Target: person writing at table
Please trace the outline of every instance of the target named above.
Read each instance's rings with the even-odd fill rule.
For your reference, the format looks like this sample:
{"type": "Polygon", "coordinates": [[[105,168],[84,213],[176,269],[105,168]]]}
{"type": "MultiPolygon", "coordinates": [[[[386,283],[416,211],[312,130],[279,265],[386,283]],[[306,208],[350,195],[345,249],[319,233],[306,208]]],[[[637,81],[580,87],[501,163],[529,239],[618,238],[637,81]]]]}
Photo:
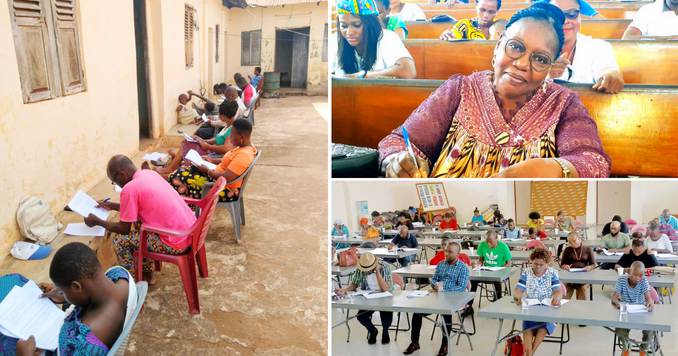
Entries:
{"type": "MultiPolygon", "coordinates": [[[[461,248],[459,243],[452,241],[445,246],[445,261],[439,263],[431,280],[432,291],[435,292],[443,291],[448,292],[462,292],[466,290],[470,276],[469,268],[458,258],[461,248]]],[[[419,340],[423,317],[429,314],[415,313],[412,318],[411,342],[403,354],[408,355],[420,349],[419,340]]],[[[443,336],[437,356],[443,356],[448,354],[448,342],[447,337],[443,336]]],[[[452,315],[442,315],[449,335],[452,322],[452,315]]]]}
{"type": "MultiPolygon", "coordinates": [[[[536,249],[529,256],[530,268],[524,269],[516,286],[514,293],[514,301],[518,306],[522,306],[522,298],[543,300],[550,297],[552,306],[559,306],[561,301],[562,295],[560,281],[556,270],[548,266],[551,256],[549,251],[542,249],[536,249]]],[[[533,356],[547,334],[550,335],[555,329],[555,323],[551,323],[528,321],[523,321],[523,341],[525,356],[533,356]]]]}
{"type": "MultiPolygon", "coordinates": [[[[512,256],[508,246],[503,241],[498,241],[496,232],[490,229],[486,234],[486,240],[480,243],[477,250],[480,266],[497,267],[510,267],[511,260],[512,256]]],[[[502,282],[492,282],[495,290],[495,300],[502,298],[502,282]]],[[[472,281],[471,284],[471,291],[475,292],[480,282],[472,281]]]]}
{"type": "Polygon", "coordinates": [[[673,248],[671,242],[667,236],[667,235],[660,232],[658,224],[655,222],[651,222],[648,227],[647,234],[647,239],[644,240],[644,244],[648,249],[657,253],[674,253],[673,248]]]}
{"type": "Polygon", "coordinates": [[[643,263],[644,267],[649,268],[653,268],[659,265],[655,256],[648,253],[648,252],[644,245],[643,241],[639,240],[633,240],[631,250],[623,255],[615,265],[615,269],[624,268],[624,272],[628,273],[631,266],[634,262],[639,261],[643,263]]]}
{"type": "MultiPolygon", "coordinates": [[[[391,272],[392,267],[388,264],[383,262],[371,253],[368,252],[360,255],[356,270],[352,275],[350,279],[349,284],[346,288],[339,288],[334,291],[339,295],[344,295],[348,292],[356,291],[357,289],[381,292],[392,292],[394,288],[391,272]]],[[[358,321],[367,329],[368,335],[368,344],[375,344],[377,339],[378,331],[370,319],[375,311],[359,310],[357,314],[358,321]]],[[[381,344],[388,344],[390,341],[388,331],[392,322],[393,313],[381,311],[379,312],[383,330],[381,344]]]]}
{"type": "MultiPolygon", "coordinates": [[[[388,248],[389,251],[394,251],[398,248],[418,248],[418,242],[414,234],[411,233],[406,225],[402,225],[398,227],[399,234],[395,236],[389,245],[388,248]]],[[[403,267],[408,265],[415,260],[416,255],[412,255],[396,259],[398,263],[403,267]]],[[[390,263],[394,263],[396,260],[392,258],[388,258],[384,260],[390,263]]]]}
{"type": "Polygon", "coordinates": [[[458,223],[456,217],[453,212],[452,212],[447,211],[443,216],[443,218],[439,225],[439,229],[444,230],[458,230],[458,223]]]}
{"type": "MultiPolygon", "coordinates": [[[[613,306],[620,308],[621,303],[640,305],[644,305],[650,313],[653,309],[653,300],[651,292],[651,287],[645,275],[645,267],[643,263],[639,261],[634,261],[629,268],[629,274],[618,278],[611,300],[613,306]]],[[[622,356],[629,356],[629,329],[616,328],[615,332],[621,340],[622,356]]],[[[643,335],[640,353],[641,356],[646,356],[647,343],[651,338],[655,337],[654,332],[644,330],[643,335]]]]}
{"type": "Polygon", "coordinates": [[[564,14],[552,4],[538,3],[516,12],[507,23],[506,30],[494,48],[493,70],[452,76],[430,95],[406,120],[379,142],[380,166],[385,176],[391,178],[418,178],[424,176],[435,178],[480,178],[493,177],[516,178],[607,177],[610,173],[610,159],[603,149],[596,124],[575,92],[548,80],[548,72],[562,51],[564,14]],[[403,126],[408,133],[417,164],[408,152],[402,133],[403,126]]]}
{"type": "Polygon", "coordinates": [[[470,224],[473,225],[485,225],[486,222],[485,222],[484,218],[480,213],[477,207],[476,207],[473,212],[473,215],[470,224]]]}
{"type": "Polygon", "coordinates": [[[517,239],[521,237],[521,229],[516,227],[515,222],[512,218],[511,218],[507,220],[507,225],[505,229],[503,231],[503,237],[509,239],[517,239]]]}
{"type": "MultiPolygon", "coordinates": [[[[342,237],[349,238],[350,236],[349,230],[347,226],[343,222],[340,218],[334,221],[333,227],[331,231],[331,237],[342,237]]],[[[348,242],[342,242],[340,243],[336,243],[335,246],[336,249],[347,248],[351,246],[348,242]]]]}
{"type": "Polygon", "coordinates": [[[571,217],[564,215],[566,214],[562,211],[558,211],[556,215],[555,224],[554,223],[554,228],[562,231],[571,231],[573,227],[573,222],[571,217]]]}
{"type": "MultiPolygon", "coordinates": [[[[583,268],[587,271],[592,271],[595,267],[595,255],[590,247],[586,246],[583,246],[581,239],[576,232],[571,232],[568,236],[568,247],[565,248],[563,252],[560,264],[561,269],[568,271],[573,268],[583,268]]],[[[566,299],[570,299],[576,291],[576,299],[581,300],[586,300],[586,284],[578,284],[566,283],[566,299]]]]}

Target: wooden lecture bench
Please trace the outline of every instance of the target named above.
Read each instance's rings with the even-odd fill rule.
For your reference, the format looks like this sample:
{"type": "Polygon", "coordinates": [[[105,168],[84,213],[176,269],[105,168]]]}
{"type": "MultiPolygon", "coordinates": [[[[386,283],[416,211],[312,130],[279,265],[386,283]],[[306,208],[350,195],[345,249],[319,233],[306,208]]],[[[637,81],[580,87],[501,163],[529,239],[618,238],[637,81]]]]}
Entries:
{"type": "MultiPolygon", "coordinates": [[[[583,19],[581,22],[581,33],[588,35],[594,38],[607,39],[620,39],[631,21],[630,19],[583,19]]],[[[451,27],[452,23],[437,23],[418,21],[410,21],[406,23],[408,31],[407,39],[438,39],[443,32],[451,27]]]]}
{"type": "MultiPolygon", "coordinates": [[[[618,176],[647,176],[678,177],[678,156],[674,155],[678,132],[678,86],[629,85],[620,93],[615,95],[599,93],[590,89],[589,85],[567,84],[569,88],[576,92],[596,122],[603,145],[612,160],[612,174],[618,176]]],[[[358,146],[376,148],[379,141],[402,123],[443,81],[439,80],[355,79],[332,78],[332,142],[358,146]]]]}
{"type": "MultiPolygon", "coordinates": [[[[595,9],[599,12],[598,18],[617,19],[632,19],[639,7],[638,5],[630,6],[624,6],[616,4],[616,7],[600,7],[595,9]]],[[[456,19],[473,18],[476,16],[476,11],[475,7],[463,8],[456,9],[453,7],[451,8],[444,8],[432,10],[424,10],[427,19],[431,19],[435,16],[445,14],[456,19]]],[[[514,7],[508,8],[503,8],[499,10],[497,17],[498,18],[508,19],[519,10],[526,7],[514,7]]]]}
{"type": "MultiPolygon", "coordinates": [[[[588,3],[597,10],[608,8],[623,8],[636,11],[642,6],[653,3],[651,1],[627,1],[623,2],[615,1],[593,1],[588,3]]],[[[430,11],[461,10],[464,9],[476,9],[476,2],[468,4],[458,3],[451,6],[443,4],[417,4],[421,10],[425,12],[430,11]]],[[[528,2],[521,0],[516,1],[514,0],[502,0],[502,6],[499,12],[500,18],[504,18],[501,14],[503,10],[508,9],[512,10],[525,8],[531,6],[528,2]]]]}
{"type": "MultiPolygon", "coordinates": [[[[475,71],[490,69],[495,42],[482,40],[449,42],[438,40],[405,40],[404,42],[415,62],[418,79],[446,79],[455,73],[469,74],[475,71]]],[[[678,85],[678,70],[674,70],[678,64],[678,41],[634,41],[610,40],[618,63],[623,74],[625,83],[632,84],[678,85]]]]}
{"type": "MultiPolygon", "coordinates": [[[[111,234],[107,234],[103,237],[83,237],[67,236],[63,232],[68,223],[79,223],[83,222],[83,218],[79,215],[72,212],[62,211],[57,216],[57,220],[63,224],[63,228],[59,234],[51,244],[52,250],[50,254],[47,258],[40,260],[31,260],[25,261],[16,259],[8,253],[3,259],[0,259],[0,275],[11,273],[18,273],[38,283],[43,282],[51,282],[49,275],[50,264],[57,250],[64,245],[71,242],[81,242],[87,245],[95,251],[102,266],[105,269],[117,264],[116,257],[113,247],[111,234]]],[[[109,220],[112,218],[117,219],[117,212],[111,212],[109,220]]]]}

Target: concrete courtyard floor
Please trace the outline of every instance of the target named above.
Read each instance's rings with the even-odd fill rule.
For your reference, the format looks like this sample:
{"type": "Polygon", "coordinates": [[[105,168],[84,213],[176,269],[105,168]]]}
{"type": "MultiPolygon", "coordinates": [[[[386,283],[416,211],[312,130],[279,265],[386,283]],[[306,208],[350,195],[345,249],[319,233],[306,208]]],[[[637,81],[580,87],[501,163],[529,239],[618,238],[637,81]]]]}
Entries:
{"type": "MultiPolygon", "coordinates": [[[[254,169],[245,193],[246,226],[242,228],[242,242],[236,245],[231,219],[226,210],[217,210],[207,238],[209,278],[198,280],[201,315],[189,315],[186,299],[177,269],[172,265],[163,265],[157,284],[150,289],[146,302],[130,339],[127,355],[316,355],[327,354],[327,245],[326,240],[327,204],[327,97],[296,97],[265,99],[256,113],[253,143],[263,153],[254,169]]],[[[161,151],[169,147],[159,147],[154,150],[161,151]]]]}

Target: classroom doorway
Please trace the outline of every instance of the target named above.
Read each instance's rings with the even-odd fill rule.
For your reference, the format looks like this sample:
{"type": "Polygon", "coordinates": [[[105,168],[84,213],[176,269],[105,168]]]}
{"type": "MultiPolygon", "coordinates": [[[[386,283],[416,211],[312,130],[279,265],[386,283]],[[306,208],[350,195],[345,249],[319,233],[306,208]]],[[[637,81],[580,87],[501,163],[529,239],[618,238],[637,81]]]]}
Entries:
{"type": "Polygon", "coordinates": [[[137,78],[138,109],[139,127],[139,135],[140,139],[151,138],[150,129],[151,112],[150,101],[150,93],[148,85],[149,80],[148,69],[146,14],[145,8],[146,0],[134,0],[134,16],[135,38],[136,56],[137,78]]]}
{"type": "Polygon", "coordinates": [[[302,27],[304,28],[276,29],[275,66],[275,71],[281,73],[280,84],[280,88],[300,88],[305,89],[307,85],[308,62],[310,33],[310,27],[302,27]]]}

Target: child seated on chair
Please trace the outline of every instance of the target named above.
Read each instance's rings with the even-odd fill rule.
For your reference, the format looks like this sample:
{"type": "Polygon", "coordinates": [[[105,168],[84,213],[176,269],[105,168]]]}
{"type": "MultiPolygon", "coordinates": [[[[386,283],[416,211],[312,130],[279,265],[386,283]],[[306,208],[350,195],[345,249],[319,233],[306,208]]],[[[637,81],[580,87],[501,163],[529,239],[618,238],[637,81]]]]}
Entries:
{"type": "MultiPolygon", "coordinates": [[[[635,261],[631,265],[628,275],[619,277],[617,281],[611,301],[616,308],[620,308],[620,303],[635,304],[645,305],[650,313],[653,309],[653,301],[651,291],[651,287],[645,275],[645,267],[643,263],[639,261],[635,261]]],[[[628,356],[630,347],[628,338],[629,334],[629,329],[616,328],[615,333],[619,336],[622,350],[622,356],[628,356]]],[[[653,331],[645,331],[644,329],[643,334],[640,355],[645,356],[647,348],[647,343],[655,336],[653,331]]]]}
{"type": "Polygon", "coordinates": [[[190,96],[183,93],[178,96],[179,104],[176,109],[178,122],[183,125],[191,124],[195,122],[199,119],[199,115],[195,108],[194,108],[189,105],[190,101],[190,96]]]}
{"type": "MultiPolygon", "coordinates": [[[[104,271],[95,254],[87,245],[77,242],[66,245],[59,249],[54,256],[50,266],[50,278],[54,283],[40,283],[40,287],[44,292],[43,296],[48,298],[57,304],[70,303],[75,307],[66,318],[60,332],[57,352],[48,352],[44,354],[75,355],[106,355],[121,333],[124,326],[131,316],[136,307],[137,300],[134,280],[127,270],[118,266],[104,271]]],[[[0,355],[34,355],[37,351],[33,335],[27,340],[19,340],[0,334],[0,355]]],[[[20,275],[0,276],[0,280],[9,277],[16,281],[14,285],[21,286],[29,281],[20,275]]]]}
{"type": "MultiPolygon", "coordinates": [[[[199,199],[202,195],[203,187],[206,182],[211,182],[221,176],[225,177],[229,183],[230,182],[240,177],[249,168],[257,154],[257,150],[251,143],[251,138],[252,126],[250,122],[244,119],[238,119],[233,122],[229,139],[234,148],[224,154],[223,158],[216,159],[205,156],[204,158],[213,163],[219,163],[215,169],[211,170],[204,166],[197,167],[193,165],[184,169],[180,169],[176,172],[170,175],[169,180],[170,184],[176,189],[179,194],[199,199]]],[[[227,184],[226,189],[219,194],[219,202],[225,202],[237,200],[242,181],[227,184]]]]}

